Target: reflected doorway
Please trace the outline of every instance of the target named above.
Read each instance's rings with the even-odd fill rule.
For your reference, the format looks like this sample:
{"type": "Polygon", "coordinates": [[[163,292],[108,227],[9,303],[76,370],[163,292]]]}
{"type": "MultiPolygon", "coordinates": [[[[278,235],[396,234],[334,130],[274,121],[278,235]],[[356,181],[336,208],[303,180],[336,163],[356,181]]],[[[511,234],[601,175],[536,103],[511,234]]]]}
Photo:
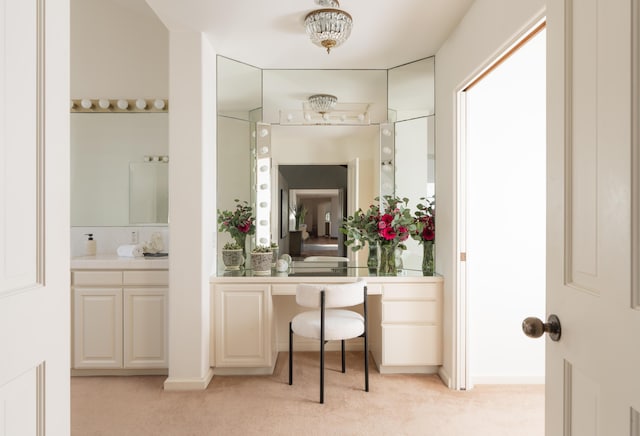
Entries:
{"type": "MultiPolygon", "coordinates": [[[[308,256],[345,256],[344,237],[338,230],[347,211],[347,165],[279,165],[278,169],[279,175],[279,188],[287,191],[289,206],[288,232],[286,245],[289,253],[295,259],[302,259],[308,256]],[[304,216],[296,221],[295,212],[303,207],[304,216]]],[[[279,214],[280,221],[286,208],[281,208],[279,214]]]]}

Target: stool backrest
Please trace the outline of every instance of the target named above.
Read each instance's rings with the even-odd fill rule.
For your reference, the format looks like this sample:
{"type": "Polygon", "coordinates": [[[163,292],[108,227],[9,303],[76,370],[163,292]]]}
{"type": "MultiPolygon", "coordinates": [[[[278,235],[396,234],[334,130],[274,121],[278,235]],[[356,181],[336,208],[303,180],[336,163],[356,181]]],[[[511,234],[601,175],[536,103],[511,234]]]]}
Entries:
{"type": "Polygon", "coordinates": [[[323,289],[325,292],[325,308],[351,307],[364,302],[364,289],[366,286],[366,281],[360,280],[354,283],[338,284],[298,284],[296,292],[296,301],[298,305],[311,308],[319,308],[321,304],[320,293],[323,289]]]}

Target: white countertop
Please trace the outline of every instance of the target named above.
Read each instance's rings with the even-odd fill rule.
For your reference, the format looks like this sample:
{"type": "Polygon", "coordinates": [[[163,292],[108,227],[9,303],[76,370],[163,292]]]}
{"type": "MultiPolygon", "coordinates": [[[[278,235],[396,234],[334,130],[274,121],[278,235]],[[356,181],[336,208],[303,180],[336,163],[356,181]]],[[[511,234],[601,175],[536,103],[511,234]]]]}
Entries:
{"type": "Polygon", "coordinates": [[[73,257],[70,262],[70,266],[72,270],[87,269],[140,269],[169,269],[169,264],[168,257],[120,257],[116,255],[96,255],[94,256],[89,256],[73,257]]]}

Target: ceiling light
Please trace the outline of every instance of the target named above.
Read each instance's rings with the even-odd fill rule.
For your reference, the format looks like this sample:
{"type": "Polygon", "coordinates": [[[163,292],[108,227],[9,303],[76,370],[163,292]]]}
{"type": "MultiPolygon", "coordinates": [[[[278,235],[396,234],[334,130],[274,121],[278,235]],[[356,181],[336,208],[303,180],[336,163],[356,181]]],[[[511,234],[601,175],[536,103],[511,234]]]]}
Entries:
{"type": "Polygon", "coordinates": [[[337,97],[332,95],[326,94],[317,94],[309,97],[308,100],[310,107],[312,110],[321,114],[324,114],[331,111],[335,106],[337,101],[337,97]]]}
{"type": "Polygon", "coordinates": [[[338,47],[347,40],[351,32],[352,26],[352,16],[349,14],[333,7],[339,7],[339,0],[318,0],[317,3],[331,7],[315,10],[309,13],[305,18],[305,25],[306,31],[314,44],[326,48],[328,53],[330,53],[331,48],[338,47]]]}

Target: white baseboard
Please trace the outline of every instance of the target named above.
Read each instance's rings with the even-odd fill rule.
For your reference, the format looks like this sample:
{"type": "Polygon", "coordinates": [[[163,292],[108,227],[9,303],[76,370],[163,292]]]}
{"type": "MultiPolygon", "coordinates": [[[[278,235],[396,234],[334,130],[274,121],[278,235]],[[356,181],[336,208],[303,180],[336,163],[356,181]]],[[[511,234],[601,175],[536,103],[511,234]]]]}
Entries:
{"type": "Polygon", "coordinates": [[[209,368],[207,372],[203,378],[195,378],[191,379],[181,378],[177,378],[169,376],[164,383],[164,390],[169,391],[176,391],[199,390],[205,390],[213,377],[214,373],[212,368],[209,368]]]}
{"type": "Polygon", "coordinates": [[[445,366],[440,366],[439,371],[438,369],[438,374],[440,378],[446,386],[450,389],[452,389],[453,383],[453,382],[450,376],[444,367],[445,366]]]}
{"type": "Polygon", "coordinates": [[[538,384],[545,385],[545,376],[470,376],[472,386],[475,385],[498,384],[538,384]]]}

